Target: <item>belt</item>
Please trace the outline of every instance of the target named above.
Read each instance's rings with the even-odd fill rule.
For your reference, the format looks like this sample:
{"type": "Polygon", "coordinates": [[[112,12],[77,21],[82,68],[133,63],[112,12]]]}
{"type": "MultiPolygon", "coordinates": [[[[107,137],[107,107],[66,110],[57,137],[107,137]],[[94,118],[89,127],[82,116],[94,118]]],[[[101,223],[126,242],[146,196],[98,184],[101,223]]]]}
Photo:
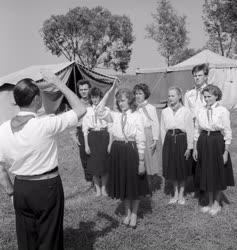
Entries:
{"type": "Polygon", "coordinates": [[[217,130],[219,131],[213,131],[201,130],[202,135],[203,134],[207,134],[208,136],[211,135],[217,135],[221,133],[221,131],[217,130]]]}
{"type": "Polygon", "coordinates": [[[123,138],[113,137],[114,142],[115,141],[128,142],[135,142],[135,139],[131,138],[126,138],[128,139],[123,138]]]}
{"type": "Polygon", "coordinates": [[[16,178],[20,180],[28,180],[32,181],[39,180],[44,180],[53,178],[58,176],[59,174],[58,167],[55,167],[55,168],[42,174],[29,176],[28,174],[28,176],[22,175],[17,175],[16,178]]]}
{"type": "Polygon", "coordinates": [[[172,136],[174,137],[174,143],[176,143],[176,139],[177,135],[182,134],[183,134],[187,133],[179,129],[170,129],[166,132],[168,133],[172,136]]]}
{"type": "Polygon", "coordinates": [[[91,128],[88,130],[89,132],[92,131],[107,131],[107,127],[103,128],[91,128]]]}

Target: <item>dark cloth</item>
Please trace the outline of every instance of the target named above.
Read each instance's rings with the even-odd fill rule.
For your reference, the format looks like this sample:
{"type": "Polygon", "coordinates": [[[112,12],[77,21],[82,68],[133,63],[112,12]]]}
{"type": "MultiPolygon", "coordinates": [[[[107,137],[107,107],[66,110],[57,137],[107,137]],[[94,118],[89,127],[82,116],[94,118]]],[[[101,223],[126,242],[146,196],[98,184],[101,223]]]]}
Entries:
{"type": "Polygon", "coordinates": [[[110,197],[123,200],[127,199],[132,200],[137,200],[140,196],[144,196],[151,193],[149,187],[146,174],[142,175],[142,176],[138,174],[139,159],[137,147],[135,142],[113,141],[111,148],[111,152],[109,155],[109,168],[108,189],[108,193],[110,197]]]}
{"type": "Polygon", "coordinates": [[[16,217],[16,226],[17,238],[19,250],[64,250],[63,229],[64,203],[64,196],[62,184],[60,176],[56,177],[51,179],[34,181],[24,180],[19,180],[16,176],[14,183],[14,205],[16,217]]]}
{"type": "Polygon", "coordinates": [[[232,165],[230,156],[228,153],[228,161],[224,166],[223,156],[225,149],[225,145],[224,138],[220,131],[214,131],[209,134],[205,131],[202,131],[198,139],[197,144],[198,157],[197,164],[196,175],[195,173],[196,183],[200,190],[211,192],[219,191],[224,190],[229,186],[234,186],[234,179],[232,165]]]}
{"type": "Polygon", "coordinates": [[[107,173],[108,167],[108,155],[107,150],[109,142],[109,134],[107,130],[96,131],[90,130],[88,136],[88,143],[90,148],[91,154],[88,156],[87,161],[87,167],[88,173],[92,175],[93,176],[99,176],[104,175],[107,173]]]}
{"type": "Polygon", "coordinates": [[[162,160],[163,174],[164,178],[168,180],[179,181],[183,181],[187,179],[188,177],[192,175],[192,159],[191,154],[188,160],[186,160],[184,156],[185,152],[187,149],[187,137],[186,133],[178,129],[175,129],[173,133],[173,130],[168,130],[165,137],[162,152],[162,160]]]}
{"type": "Polygon", "coordinates": [[[87,164],[87,155],[85,151],[85,147],[84,136],[82,131],[82,127],[80,126],[78,127],[77,128],[77,136],[80,144],[79,149],[80,157],[82,166],[84,170],[84,172],[85,180],[91,182],[93,177],[92,175],[88,173],[87,164]]]}

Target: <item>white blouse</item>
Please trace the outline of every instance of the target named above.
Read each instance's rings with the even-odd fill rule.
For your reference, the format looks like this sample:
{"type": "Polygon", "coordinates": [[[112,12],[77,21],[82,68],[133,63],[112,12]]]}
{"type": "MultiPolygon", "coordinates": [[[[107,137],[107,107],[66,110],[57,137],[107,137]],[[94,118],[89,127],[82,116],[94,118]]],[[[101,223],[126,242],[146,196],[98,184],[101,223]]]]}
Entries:
{"type": "Polygon", "coordinates": [[[168,107],[162,110],[161,117],[161,133],[162,143],[164,143],[164,140],[166,133],[169,129],[179,129],[187,133],[187,141],[188,149],[192,149],[193,147],[193,134],[194,130],[193,119],[191,113],[187,107],[182,106],[174,113],[172,109],[168,107]]]}
{"type": "MultiPolygon", "coordinates": [[[[87,136],[89,128],[90,129],[99,130],[102,128],[106,128],[108,125],[108,123],[106,121],[95,115],[95,108],[97,108],[93,105],[92,107],[87,107],[87,111],[85,115],[82,120],[82,130],[85,136],[86,134],[87,136]]],[[[106,107],[107,113],[109,110],[110,109],[106,107]]]]}
{"type": "Polygon", "coordinates": [[[138,111],[141,113],[143,120],[145,128],[147,128],[151,127],[152,130],[153,140],[158,140],[159,138],[159,123],[157,114],[156,109],[153,105],[149,104],[146,100],[142,105],[144,105],[144,108],[146,108],[147,112],[149,116],[149,117],[145,114],[143,109],[142,107],[138,107],[138,111]]]}
{"type": "Polygon", "coordinates": [[[230,125],[230,115],[229,111],[218,103],[216,101],[216,103],[212,105],[210,110],[209,110],[205,107],[199,109],[197,113],[195,131],[194,136],[194,140],[197,141],[201,130],[212,131],[221,131],[224,137],[225,143],[226,144],[230,144],[232,139],[232,131],[230,125]]]}
{"type": "Polygon", "coordinates": [[[122,119],[122,113],[120,112],[110,111],[111,116],[113,120],[113,122],[109,128],[109,132],[113,135],[112,136],[121,140],[127,140],[125,139],[137,141],[136,142],[139,154],[140,153],[144,153],[145,145],[145,138],[144,127],[141,114],[137,111],[131,112],[131,110],[125,111],[127,116],[126,121],[124,128],[124,132],[123,134],[121,121],[122,119]]]}

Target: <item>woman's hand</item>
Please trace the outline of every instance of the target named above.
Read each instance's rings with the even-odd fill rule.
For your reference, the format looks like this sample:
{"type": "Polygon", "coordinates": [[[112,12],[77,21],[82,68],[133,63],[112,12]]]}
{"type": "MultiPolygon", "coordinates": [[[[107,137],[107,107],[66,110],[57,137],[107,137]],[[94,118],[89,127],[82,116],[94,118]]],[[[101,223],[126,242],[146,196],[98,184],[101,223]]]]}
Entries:
{"type": "Polygon", "coordinates": [[[227,162],[228,160],[228,151],[225,151],[223,155],[224,166],[227,162]]]}
{"type": "Polygon", "coordinates": [[[90,148],[89,145],[85,145],[85,150],[86,154],[89,154],[87,155],[91,154],[90,148]]]}
{"type": "Polygon", "coordinates": [[[194,149],[193,152],[193,158],[196,162],[198,158],[198,153],[197,149],[194,149]]]}
{"type": "Polygon", "coordinates": [[[108,144],[107,153],[110,154],[111,150],[111,148],[112,144],[108,144]]]}
{"type": "Polygon", "coordinates": [[[186,160],[188,160],[190,156],[191,152],[191,149],[188,149],[186,150],[184,155],[186,160]]]}
{"type": "Polygon", "coordinates": [[[141,175],[145,174],[145,168],[144,161],[139,161],[139,175],[141,175]]]}

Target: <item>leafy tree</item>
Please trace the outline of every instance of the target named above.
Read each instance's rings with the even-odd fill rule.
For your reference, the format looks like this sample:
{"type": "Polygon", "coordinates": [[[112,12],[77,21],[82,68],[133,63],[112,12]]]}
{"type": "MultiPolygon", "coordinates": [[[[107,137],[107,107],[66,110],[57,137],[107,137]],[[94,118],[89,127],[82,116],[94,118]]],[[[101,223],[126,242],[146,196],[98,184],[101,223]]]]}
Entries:
{"type": "Polygon", "coordinates": [[[187,32],[186,27],[186,16],[179,16],[175,11],[169,1],[165,0],[161,0],[158,4],[158,6],[155,13],[152,14],[153,19],[153,23],[146,27],[147,35],[150,38],[154,40],[158,43],[158,50],[160,51],[161,55],[165,57],[167,61],[168,67],[171,62],[173,57],[177,51],[178,47],[180,51],[185,48],[188,42],[187,32]]]}
{"type": "Polygon", "coordinates": [[[44,43],[46,47],[53,55],[66,57],[69,60],[76,60],[92,69],[92,68],[100,66],[111,67],[117,71],[119,70],[125,72],[129,64],[132,52],[131,46],[134,40],[132,24],[128,16],[112,15],[110,11],[99,6],[91,9],[84,7],[77,7],[68,11],[65,15],[53,15],[43,23],[43,26],[40,31],[44,43]]]}
{"type": "Polygon", "coordinates": [[[208,41],[207,46],[214,51],[219,53],[224,56],[231,57],[233,56],[236,50],[237,34],[237,4],[236,0],[205,0],[203,7],[203,18],[205,27],[207,32],[209,36],[209,40],[208,41]]]}

